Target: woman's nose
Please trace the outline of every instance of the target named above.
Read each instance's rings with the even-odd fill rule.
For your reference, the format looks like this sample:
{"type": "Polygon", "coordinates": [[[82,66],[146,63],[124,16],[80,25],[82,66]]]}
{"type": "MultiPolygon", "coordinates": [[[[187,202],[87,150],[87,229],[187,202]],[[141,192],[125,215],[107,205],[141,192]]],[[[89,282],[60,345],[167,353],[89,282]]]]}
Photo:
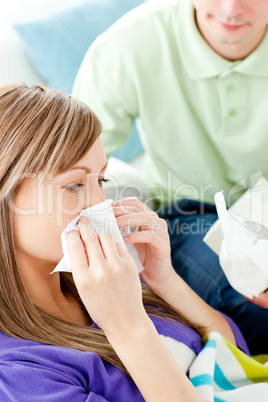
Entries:
{"type": "Polygon", "coordinates": [[[101,193],[100,191],[99,194],[94,195],[94,198],[93,196],[91,200],[91,204],[90,206],[98,204],[104,201],[105,201],[105,196],[103,192],[101,193]]]}
{"type": "Polygon", "coordinates": [[[89,186],[86,197],[84,209],[85,209],[92,206],[102,202],[105,201],[105,195],[103,189],[103,188],[98,185],[93,185],[95,186],[89,186]]]}

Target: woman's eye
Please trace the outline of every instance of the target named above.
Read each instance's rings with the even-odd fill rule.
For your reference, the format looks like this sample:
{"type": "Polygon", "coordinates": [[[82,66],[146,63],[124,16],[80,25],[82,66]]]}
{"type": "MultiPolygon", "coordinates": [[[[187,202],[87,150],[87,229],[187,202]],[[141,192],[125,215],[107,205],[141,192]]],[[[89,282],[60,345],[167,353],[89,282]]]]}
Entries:
{"type": "Polygon", "coordinates": [[[79,188],[84,186],[85,185],[81,183],[77,183],[79,184],[76,184],[68,186],[65,187],[67,191],[72,192],[77,192],[79,188]]]}
{"type": "Polygon", "coordinates": [[[105,183],[109,182],[109,179],[103,178],[101,179],[100,180],[99,178],[98,183],[101,188],[103,185],[103,183],[105,183]]]}

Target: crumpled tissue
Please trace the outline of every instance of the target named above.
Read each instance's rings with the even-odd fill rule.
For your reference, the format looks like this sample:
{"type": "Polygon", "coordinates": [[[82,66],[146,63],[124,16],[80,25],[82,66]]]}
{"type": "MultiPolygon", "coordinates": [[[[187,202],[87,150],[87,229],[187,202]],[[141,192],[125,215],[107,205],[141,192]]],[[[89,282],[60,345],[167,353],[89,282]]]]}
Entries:
{"type": "Polygon", "coordinates": [[[119,228],[116,221],[111,204],[114,200],[108,199],[103,202],[90,207],[81,211],[79,215],[69,223],[61,235],[61,240],[64,256],[51,273],[58,272],[72,272],[70,259],[67,244],[67,234],[71,231],[78,230],[77,223],[81,216],[85,216],[88,217],[95,232],[99,234],[106,232],[111,233],[114,239],[125,247],[126,247],[130,255],[133,259],[137,267],[139,274],[144,269],[137,253],[135,246],[132,244],[125,244],[122,238],[130,233],[130,228],[119,228]]]}
{"type": "MultiPolygon", "coordinates": [[[[215,193],[215,202],[220,223],[224,238],[221,245],[219,257],[221,266],[231,286],[239,292],[250,299],[257,296],[268,288],[268,229],[263,225],[263,221],[258,222],[250,219],[244,219],[239,215],[234,213],[226,208],[223,192],[215,193]]],[[[249,191],[244,198],[244,202],[248,203],[252,202],[252,195],[253,193],[255,211],[263,211],[263,194],[254,193],[249,191]]]]}

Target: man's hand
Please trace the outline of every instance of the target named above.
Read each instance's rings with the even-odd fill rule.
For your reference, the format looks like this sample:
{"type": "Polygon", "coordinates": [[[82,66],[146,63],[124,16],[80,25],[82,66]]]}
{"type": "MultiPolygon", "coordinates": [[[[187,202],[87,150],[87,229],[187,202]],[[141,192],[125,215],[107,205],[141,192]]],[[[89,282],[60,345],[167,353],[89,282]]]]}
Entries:
{"type": "Polygon", "coordinates": [[[257,305],[264,308],[268,309],[268,288],[266,291],[262,293],[257,297],[254,296],[253,299],[248,299],[248,300],[257,305]]]}

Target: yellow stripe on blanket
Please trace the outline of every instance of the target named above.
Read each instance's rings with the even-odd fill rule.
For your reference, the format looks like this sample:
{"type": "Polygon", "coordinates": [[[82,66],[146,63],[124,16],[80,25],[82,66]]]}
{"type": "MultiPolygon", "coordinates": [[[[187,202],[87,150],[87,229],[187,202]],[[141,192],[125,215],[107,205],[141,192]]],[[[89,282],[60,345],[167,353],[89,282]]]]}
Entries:
{"type": "Polygon", "coordinates": [[[268,355],[259,355],[263,362],[260,362],[255,358],[247,356],[246,354],[236,347],[226,339],[223,336],[223,340],[234,355],[236,359],[241,365],[245,372],[246,377],[252,381],[253,383],[266,382],[268,381],[268,367],[263,364],[268,362],[268,358],[265,361],[265,356],[268,357],[268,355]]]}
{"type": "Polygon", "coordinates": [[[211,402],[268,402],[268,360],[264,355],[253,358],[248,356],[216,332],[212,332],[202,339],[205,344],[202,350],[196,358],[190,368],[189,375],[190,380],[204,400],[211,402]]]}

